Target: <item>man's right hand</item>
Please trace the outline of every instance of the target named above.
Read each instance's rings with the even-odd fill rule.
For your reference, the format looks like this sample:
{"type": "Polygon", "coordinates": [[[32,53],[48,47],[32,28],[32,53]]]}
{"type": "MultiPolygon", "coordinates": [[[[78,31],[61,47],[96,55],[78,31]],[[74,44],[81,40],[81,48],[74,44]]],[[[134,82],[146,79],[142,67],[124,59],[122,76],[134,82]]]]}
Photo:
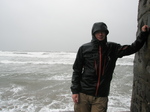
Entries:
{"type": "Polygon", "coordinates": [[[79,101],[79,94],[72,94],[72,98],[74,103],[78,103],[79,101]]]}

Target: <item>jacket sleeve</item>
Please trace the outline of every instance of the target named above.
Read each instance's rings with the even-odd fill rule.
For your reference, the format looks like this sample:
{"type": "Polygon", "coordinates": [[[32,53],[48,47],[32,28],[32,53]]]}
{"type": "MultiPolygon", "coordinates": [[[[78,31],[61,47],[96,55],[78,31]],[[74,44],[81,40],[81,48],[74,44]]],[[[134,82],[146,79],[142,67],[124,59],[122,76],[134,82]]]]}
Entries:
{"type": "Polygon", "coordinates": [[[141,49],[144,44],[146,41],[149,34],[149,32],[141,32],[135,41],[130,45],[122,45],[124,46],[119,45],[117,49],[117,57],[121,58],[122,57],[128,55],[130,55],[136,52],[141,49]]]}
{"type": "Polygon", "coordinates": [[[82,48],[80,47],[77,53],[75,61],[73,65],[73,70],[72,79],[71,83],[72,81],[71,88],[72,94],[78,94],[80,91],[80,82],[82,73],[83,65],[83,59],[82,52],[82,48]]]}

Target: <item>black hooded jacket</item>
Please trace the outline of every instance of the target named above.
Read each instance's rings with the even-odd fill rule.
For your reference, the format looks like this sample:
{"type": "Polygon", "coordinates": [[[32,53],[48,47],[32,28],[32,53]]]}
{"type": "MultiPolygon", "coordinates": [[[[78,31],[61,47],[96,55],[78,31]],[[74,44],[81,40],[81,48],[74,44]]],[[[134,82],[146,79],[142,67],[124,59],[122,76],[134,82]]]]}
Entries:
{"type": "Polygon", "coordinates": [[[93,25],[92,32],[92,38],[91,42],[85,44],[80,47],[77,54],[76,59],[73,66],[73,70],[71,90],[73,94],[83,93],[85,94],[94,96],[99,97],[107,97],[109,94],[110,87],[110,83],[112,79],[112,77],[116,63],[117,59],[122,57],[128,55],[132,54],[138,51],[144,44],[148,36],[148,33],[146,32],[141,32],[140,34],[135,41],[130,45],[123,45],[123,46],[119,44],[110,42],[107,42],[107,37],[102,41],[97,40],[94,35],[95,32],[99,30],[102,30],[100,26],[106,26],[105,30],[107,35],[109,32],[105,23],[99,22],[101,23],[96,23],[93,25]]]}

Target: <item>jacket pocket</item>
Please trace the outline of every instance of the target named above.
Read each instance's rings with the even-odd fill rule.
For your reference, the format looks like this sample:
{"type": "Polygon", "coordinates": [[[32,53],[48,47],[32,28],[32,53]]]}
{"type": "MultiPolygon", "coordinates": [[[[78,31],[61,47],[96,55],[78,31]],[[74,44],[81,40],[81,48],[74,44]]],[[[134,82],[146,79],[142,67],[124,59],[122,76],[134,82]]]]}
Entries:
{"type": "Polygon", "coordinates": [[[87,67],[89,72],[89,70],[92,72],[96,71],[95,70],[95,66],[98,61],[98,54],[96,53],[92,53],[94,54],[88,53],[90,54],[85,54],[84,57],[84,65],[87,71],[87,67]]]}

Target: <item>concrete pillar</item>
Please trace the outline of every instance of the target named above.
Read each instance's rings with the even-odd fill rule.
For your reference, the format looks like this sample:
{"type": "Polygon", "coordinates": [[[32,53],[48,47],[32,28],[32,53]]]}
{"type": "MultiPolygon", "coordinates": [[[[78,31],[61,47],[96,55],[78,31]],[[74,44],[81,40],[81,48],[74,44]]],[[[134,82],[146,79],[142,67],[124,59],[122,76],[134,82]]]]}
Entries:
{"type": "MultiPolygon", "coordinates": [[[[134,65],[134,75],[133,88],[131,104],[131,112],[150,112],[150,35],[147,41],[140,51],[135,54],[134,65]]],[[[139,0],[138,13],[138,28],[137,35],[139,34],[141,27],[145,24],[149,24],[150,27],[150,0],[139,0]]]]}

